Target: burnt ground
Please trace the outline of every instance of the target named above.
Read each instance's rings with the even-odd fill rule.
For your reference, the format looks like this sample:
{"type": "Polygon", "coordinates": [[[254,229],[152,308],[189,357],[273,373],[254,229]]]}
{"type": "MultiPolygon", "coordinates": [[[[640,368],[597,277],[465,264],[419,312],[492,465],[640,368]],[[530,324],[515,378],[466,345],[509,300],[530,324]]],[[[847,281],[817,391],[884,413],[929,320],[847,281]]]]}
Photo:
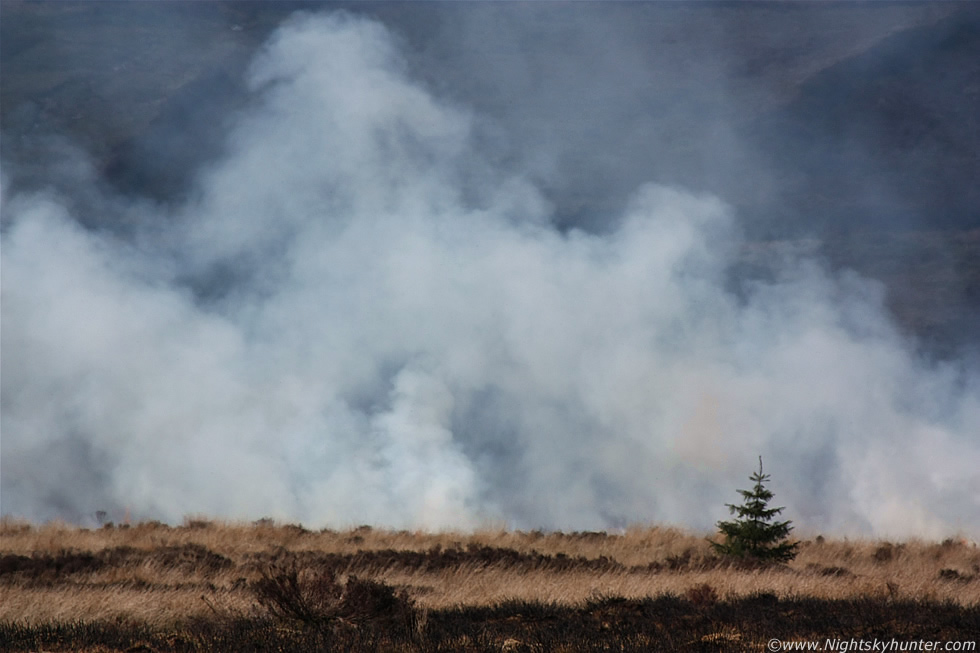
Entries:
{"type": "Polygon", "coordinates": [[[272,619],[198,621],[159,631],[140,624],[112,623],[57,623],[31,627],[6,623],[0,624],[0,638],[6,650],[195,651],[207,650],[268,651],[557,651],[678,651],[754,650],[774,638],[785,641],[841,639],[883,640],[974,641],[980,629],[980,609],[938,604],[884,600],[838,601],[808,599],[782,600],[764,594],[734,601],[720,601],[668,596],[641,600],[613,598],[598,599],[581,608],[519,602],[483,607],[404,613],[399,624],[375,615],[361,621],[298,625],[272,619]]]}

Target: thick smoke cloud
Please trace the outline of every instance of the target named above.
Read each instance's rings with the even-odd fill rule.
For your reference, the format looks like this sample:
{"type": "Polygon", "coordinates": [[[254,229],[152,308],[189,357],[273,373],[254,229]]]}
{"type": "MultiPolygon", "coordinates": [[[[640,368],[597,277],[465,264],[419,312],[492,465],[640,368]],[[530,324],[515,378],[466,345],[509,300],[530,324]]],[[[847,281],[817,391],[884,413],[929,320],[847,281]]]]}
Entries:
{"type": "Polygon", "coordinates": [[[83,228],[68,199],[49,192],[3,197],[2,498],[4,514],[81,519],[102,508],[173,521],[193,512],[231,518],[276,517],[317,525],[378,524],[397,527],[475,527],[492,519],[525,528],[605,528],[654,519],[710,528],[762,453],[775,477],[776,495],[799,526],[849,533],[934,535],[980,528],[980,484],[973,465],[980,457],[980,379],[967,368],[925,361],[888,320],[879,286],[853,275],[832,275],[814,262],[787,255],[775,279],[731,291],[727,276],[740,236],[733,212],[715,198],[651,183],[638,187],[611,231],[600,233],[556,228],[553,208],[532,178],[503,168],[481,149],[479,117],[413,78],[395,39],[377,22],[344,15],[301,15],[286,21],[251,65],[247,78],[253,101],[228,138],[227,156],[200,174],[193,198],[176,209],[129,204],[134,231],[123,235],[83,228]]]}

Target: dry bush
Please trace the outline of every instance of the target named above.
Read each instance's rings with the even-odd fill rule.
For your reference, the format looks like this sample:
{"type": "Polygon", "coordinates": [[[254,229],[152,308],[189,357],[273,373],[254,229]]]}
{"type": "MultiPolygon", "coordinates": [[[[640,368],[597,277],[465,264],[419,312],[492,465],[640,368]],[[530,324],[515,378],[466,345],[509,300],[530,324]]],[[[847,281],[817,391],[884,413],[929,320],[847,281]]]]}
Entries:
{"type": "Polygon", "coordinates": [[[257,601],[275,618],[287,621],[295,621],[308,626],[335,626],[339,625],[380,627],[391,632],[403,632],[414,620],[414,604],[404,592],[397,592],[390,586],[382,582],[350,576],[342,582],[338,564],[333,564],[315,569],[301,568],[293,558],[282,561],[274,562],[262,570],[260,578],[251,584],[251,590],[257,601]]]}
{"type": "Polygon", "coordinates": [[[273,616],[285,620],[293,619],[308,624],[329,618],[336,610],[343,595],[343,587],[332,572],[327,570],[310,578],[300,581],[300,570],[294,562],[271,563],[268,568],[262,571],[260,579],[252,583],[251,590],[258,602],[273,616]]]}
{"type": "Polygon", "coordinates": [[[705,582],[692,587],[684,595],[687,600],[697,607],[703,607],[712,605],[717,602],[718,598],[717,593],[713,587],[705,582]]]}
{"type": "Polygon", "coordinates": [[[895,556],[895,548],[890,542],[885,542],[876,548],[872,556],[875,561],[879,563],[887,563],[892,561],[895,556]]]}

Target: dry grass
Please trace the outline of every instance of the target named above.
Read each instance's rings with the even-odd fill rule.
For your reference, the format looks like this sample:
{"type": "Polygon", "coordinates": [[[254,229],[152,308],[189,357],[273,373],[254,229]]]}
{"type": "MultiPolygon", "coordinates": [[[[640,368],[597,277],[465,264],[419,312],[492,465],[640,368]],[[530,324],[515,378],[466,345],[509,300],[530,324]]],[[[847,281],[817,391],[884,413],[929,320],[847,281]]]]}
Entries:
{"type": "Polygon", "coordinates": [[[191,519],[178,528],[154,523],[90,530],[58,523],[38,526],[7,520],[0,523],[0,620],[36,624],[76,620],[129,619],[160,626],[193,617],[254,615],[257,607],[248,587],[259,575],[263,561],[291,556],[315,566],[328,557],[339,558],[346,572],[404,588],[423,608],[494,605],[512,599],[580,606],[597,597],[716,596],[723,599],[768,592],[782,598],[856,599],[871,598],[947,601],[966,607],[980,606],[980,549],[972,542],[951,539],[942,543],[812,539],[804,541],[797,559],[785,566],[748,570],[718,563],[702,535],[663,527],[635,528],[621,534],[483,531],[469,534],[383,531],[364,527],[345,531],[309,531],[291,525],[225,523],[191,519]]]}

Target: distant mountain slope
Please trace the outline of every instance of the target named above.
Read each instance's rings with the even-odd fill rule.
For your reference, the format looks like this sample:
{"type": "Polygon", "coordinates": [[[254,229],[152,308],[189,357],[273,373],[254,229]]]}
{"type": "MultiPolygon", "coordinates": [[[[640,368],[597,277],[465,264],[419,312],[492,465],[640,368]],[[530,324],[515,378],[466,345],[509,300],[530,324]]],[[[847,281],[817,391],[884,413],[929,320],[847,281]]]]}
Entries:
{"type": "Polygon", "coordinates": [[[779,231],[784,223],[799,225],[797,215],[806,215],[824,230],[915,228],[969,229],[980,226],[980,20],[980,5],[970,4],[938,23],[901,31],[860,54],[844,60],[811,76],[798,87],[796,98],[780,110],[760,118],[749,128],[747,140],[757,143],[777,180],[778,196],[772,206],[746,205],[767,214],[770,227],[779,231]]]}
{"type": "MultiPolygon", "coordinates": [[[[553,204],[560,226],[602,230],[638,185],[652,180],[716,194],[734,206],[750,238],[756,242],[823,237],[823,255],[834,267],[852,267],[887,283],[894,312],[910,330],[946,342],[970,340],[980,320],[980,245],[975,237],[980,213],[980,3],[571,3],[496,3],[140,2],[4,2],[0,6],[0,153],[4,164],[5,190],[51,186],[66,188],[83,204],[86,185],[162,201],[180,201],[201,165],[222,154],[226,127],[249,99],[242,79],[246,66],[278,24],[294,10],[345,9],[381,20],[406,43],[406,66],[439,94],[472,109],[489,127],[483,137],[500,140],[499,156],[538,185],[553,204]],[[68,143],[85,151],[92,166],[77,160],[68,143]]],[[[79,212],[83,222],[113,227],[114,216],[103,211],[79,212]]]]}

